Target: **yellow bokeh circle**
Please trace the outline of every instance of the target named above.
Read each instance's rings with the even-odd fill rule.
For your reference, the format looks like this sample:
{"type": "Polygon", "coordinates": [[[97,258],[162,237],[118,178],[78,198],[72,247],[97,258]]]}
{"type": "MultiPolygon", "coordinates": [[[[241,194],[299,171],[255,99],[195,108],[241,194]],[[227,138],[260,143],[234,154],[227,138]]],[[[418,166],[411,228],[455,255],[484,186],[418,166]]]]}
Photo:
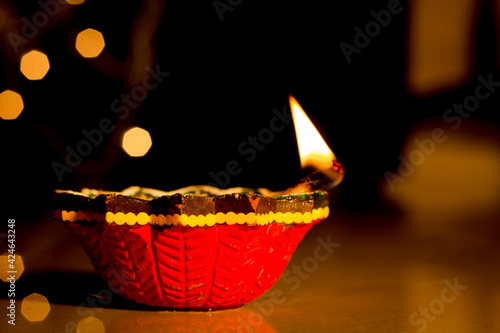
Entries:
{"type": "Polygon", "coordinates": [[[79,333],[104,333],[105,329],[104,325],[102,321],[94,317],[90,316],[89,316],[79,321],[76,332],[79,333]]]}
{"type": "Polygon", "coordinates": [[[22,56],[20,64],[20,69],[23,74],[27,79],[32,80],[39,80],[43,78],[47,73],[50,68],[50,64],[47,55],[37,50],[33,50],[22,56]]]}
{"type": "Polygon", "coordinates": [[[17,118],[23,110],[24,106],[23,100],[20,94],[11,90],[6,90],[0,93],[0,118],[7,120],[12,120],[17,118]]]}
{"type": "Polygon", "coordinates": [[[150,135],[148,131],[144,129],[137,127],[133,127],[123,134],[122,147],[126,153],[133,157],[140,157],[145,155],[149,150],[152,145],[152,140],[150,135]]]}
{"type": "Polygon", "coordinates": [[[85,2],[85,0],[66,0],[67,3],[71,5],[79,5],[85,2]]]}
{"type": "Polygon", "coordinates": [[[36,293],[32,293],[26,297],[22,301],[21,308],[21,312],[26,319],[33,322],[39,321],[43,321],[50,312],[50,305],[46,297],[40,294],[36,293]]]}
{"type": "Polygon", "coordinates": [[[94,58],[98,56],[102,51],[104,49],[105,43],[102,33],[92,28],[87,29],[82,31],[77,35],[76,42],[75,46],[77,50],[83,57],[88,58],[94,58]]]}
{"type": "Polygon", "coordinates": [[[0,256],[0,279],[5,282],[12,282],[12,277],[14,276],[16,281],[19,279],[24,270],[24,264],[21,255],[17,254],[13,255],[9,253],[6,253],[0,256]]]}

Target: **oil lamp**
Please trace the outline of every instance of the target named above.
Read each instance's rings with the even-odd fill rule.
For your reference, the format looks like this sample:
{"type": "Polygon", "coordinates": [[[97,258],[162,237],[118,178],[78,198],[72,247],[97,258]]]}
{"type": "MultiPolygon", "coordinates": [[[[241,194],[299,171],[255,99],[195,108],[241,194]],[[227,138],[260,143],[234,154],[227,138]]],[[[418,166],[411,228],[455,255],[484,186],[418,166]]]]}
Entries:
{"type": "Polygon", "coordinates": [[[213,310],[238,307],[256,298],[267,290],[279,279],[300,241],[312,226],[329,215],[327,188],[334,186],[342,180],[344,170],[294,98],[289,98],[296,128],[301,165],[318,169],[290,188],[276,192],[265,189],[233,188],[223,190],[208,185],[192,186],[168,192],[134,186],[119,192],[84,189],[79,192],[56,190],[53,200],[55,218],[64,222],[78,235],[96,270],[109,285],[110,290],[138,303],[172,309],[213,310]]]}

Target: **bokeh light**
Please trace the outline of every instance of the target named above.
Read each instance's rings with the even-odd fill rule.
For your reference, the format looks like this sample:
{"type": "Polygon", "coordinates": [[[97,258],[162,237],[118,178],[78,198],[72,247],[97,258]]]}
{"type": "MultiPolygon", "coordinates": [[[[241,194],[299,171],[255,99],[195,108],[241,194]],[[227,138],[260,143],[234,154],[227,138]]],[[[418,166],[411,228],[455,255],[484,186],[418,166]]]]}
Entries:
{"type": "Polygon", "coordinates": [[[78,324],[76,332],[79,333],[103,333],[105,332],[105,328],[103,322],[95,317],[90,316],[81,320],[78,324]]]}
{"type": "Polygon", "coordinates": [[[85,2],[85,0],[66,0],[67,3],[71,5],[79,5],[85,2]]]}
{"type": "Polygon", "coordinates": [[[407,46],[408,50],[406,79],[409,92],[415,96],[424,97],[445,90],[460,86],[468,80],[474,71],[474,58],[471,54],[475,44],[475,38],[474,34],[469,33],[474,25],[477,1],[469,1],[441,0],[439,1],[425,0],[412,2],[409,12],[409,21],[407,36],[407,46]]]}
{"type": "MultiPolygon", "coordinates": [[[[415,126],[408,137],[401,155],[401,165],[393,172],[396,178],[385,178],[381,185],[381,192],[384,198],[400,207],[403,211],[416,216],[438,216],[442,221],[458,219],[464,216],[475,216],[478,220],[480,216],[492,214],[498,211],[498,204],[500,198],[500,143],[494,133],[498,133],[499,129],[478,121],[474,124],[464,125],[458,130],[443,131],[437,121],[415,126]],[[438,141],[433,134],[437,129],[441,133],[438,141]]],[[[424,221],[432,221],[428,219],[420,219],[424,221]]]]}
{"type": "Polygon", "coordinates": [[[15,253],[15,258],[11,255],[9,253],[5,253],[0,256],[0,279],[5,282],[10,282],[8,279],[10,276],[15,275],[17,280],[19,279],[24,270],[24,264],[21,255],[15,253]]]}
{"type": "Polygon", "coordinates": [[[102,34],[98,31],[89,27],[88,29],[84,30],[77,35],[76,42],[75,46],[77,50],[83,57],[88,58],[93,58],[98,56],[102,51],[105,45],[105,42],[102,34]]]}
{"type": "Polygon", "coordinates": [[[5,120],[12,120],[17,118],[20,114],[24,108],[24,104],[21,95],[11,90],[4,90],[0,95],[0,117],[5,120]]]}
{"type": "Polygon", "coordinates": [[[148,131],[139,127],[135,127],[130,129],[124,134],[122,144],[124,151],[128,154],[133,157],[140,157],[145,155],[149,150],[152,145],[152,140],[150,135],[148,131]]]}
{"type": "Polygon", "coordinates": [[[23,74],[27,79],[32,80],[39,80],[43,78],[47,73],[50,68],[48,57],[43,53],[37,50],[33,50],[25,54],[21,59],[20,65],[20,69],[23,74]]]}
{"type": "Polygon", "coordinates": [[[30,321],[34,322],[38,321],[42,321],[46,318],[50,311],[50,305],[46,297],[40,294],[36,293],[32,293],[26,297],[22,300],[21,311],[25,318],[30,321]]]}

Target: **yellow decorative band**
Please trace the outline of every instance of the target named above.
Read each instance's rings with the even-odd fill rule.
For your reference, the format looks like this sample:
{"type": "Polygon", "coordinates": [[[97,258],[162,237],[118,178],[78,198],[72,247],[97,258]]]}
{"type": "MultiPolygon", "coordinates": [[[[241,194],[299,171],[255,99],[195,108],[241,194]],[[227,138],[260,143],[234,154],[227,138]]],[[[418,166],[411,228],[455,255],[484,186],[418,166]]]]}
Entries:
{"type": "MultiPolygon", "coordinates": [[[[278,213],[270,212],[267,214],[260,214],[250,213],[246,214],[233,212],[201,215],[189,215],[183,214],[165,215],[161,214],[157,215],[153,214],[149,215],[143,212],[137,214],[131,213],[117,213],[107,212],[106,214],[96,213],[89,211],[70,211],[62,210],[60,214],[62,220],[68,222],[85,221],[106,221],[107,223],[121,225],[125,224],[129,225],[133,225],[137,224],[142,225],[151,224],[161,226],[169,226],[178,225],[194,227],[212,226],[216,224],[227,224],[231,225],[236,224],[261,225],[265,225],[276,222],[285,224],[300,223],[310,223],[314,221],[328,217],[329,213],[329,206],[314,209],[310,212],[303,213],[297,212],[278,213]]],[[[57,211],[55,215],[59,215],[57,211]]]]}

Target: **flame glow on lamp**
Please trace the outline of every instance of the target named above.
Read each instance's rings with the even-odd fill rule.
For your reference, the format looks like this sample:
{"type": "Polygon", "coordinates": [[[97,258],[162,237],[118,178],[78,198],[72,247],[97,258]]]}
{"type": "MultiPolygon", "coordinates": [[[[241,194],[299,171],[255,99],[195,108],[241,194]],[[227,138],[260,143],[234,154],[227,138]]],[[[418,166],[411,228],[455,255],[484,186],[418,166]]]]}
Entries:
{"type": "Polygon", "coordinates": [[[331,167],[335,159],[336,159],[334,154],[328,146],[302,108],[294,97],[290,95],[289,100],[296,133],[301,166],[302,168],[311,167],[318,170],[325,169],[331,167]]]}

